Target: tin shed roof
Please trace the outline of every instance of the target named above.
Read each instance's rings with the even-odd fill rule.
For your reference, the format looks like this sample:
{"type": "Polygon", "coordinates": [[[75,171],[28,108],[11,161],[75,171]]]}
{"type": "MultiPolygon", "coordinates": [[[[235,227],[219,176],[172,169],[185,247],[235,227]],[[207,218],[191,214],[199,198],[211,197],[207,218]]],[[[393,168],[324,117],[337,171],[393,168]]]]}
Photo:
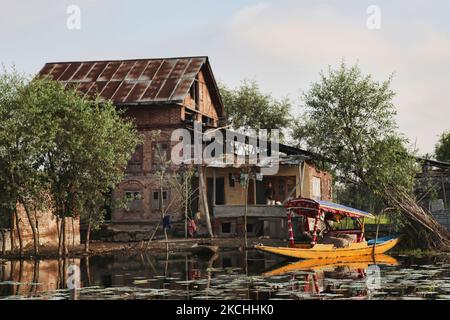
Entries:
{"type": "Polygon", "coordinates": [[[189,90],[196,76],[204,65],[207,64],[206,72],[216,87],[207,56],[201,57],[191,57],[169,58],[125,60],[70,62],[58,62],[46,63],[37,76],[48,76],[54,80],[60,81],[67,87],[73,87],[89,97],[93,97],[97,94],[104,100],[110,100],[117,105],[176,103],[182,102],[189,90]]]}

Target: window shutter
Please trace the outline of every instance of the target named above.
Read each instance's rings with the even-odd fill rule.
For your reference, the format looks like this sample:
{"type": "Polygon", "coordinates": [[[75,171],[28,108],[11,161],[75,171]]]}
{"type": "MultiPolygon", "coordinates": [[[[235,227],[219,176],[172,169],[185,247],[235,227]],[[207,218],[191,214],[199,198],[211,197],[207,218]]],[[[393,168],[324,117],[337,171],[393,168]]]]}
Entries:
{"type": "Polygon", "coordinates": [[[317,177],[313,177],[312,184],[312,198],[315,200],[321,200],[321,179],[317,177]]]}
{"type": "Polygon", "coordinates": [[[152,209],[156,210],[160,209],[159,196],[159,191],[153,191],[152,194],[151,201],[151,205],[152,209]]]}

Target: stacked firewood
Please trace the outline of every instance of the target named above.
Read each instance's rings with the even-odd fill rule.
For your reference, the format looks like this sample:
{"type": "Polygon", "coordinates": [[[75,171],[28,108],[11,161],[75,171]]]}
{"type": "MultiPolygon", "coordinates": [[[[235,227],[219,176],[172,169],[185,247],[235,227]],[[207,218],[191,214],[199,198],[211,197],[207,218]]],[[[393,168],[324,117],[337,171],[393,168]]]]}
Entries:
{"type": "Polygon", "coordinates": [[[440,225],[429,211],[419,205],[414,197],[407,191],[399,187],[390,186],[386,188],[383,197],[389,205],[399,210],[402,215],[405,219],[407,224],[406,232],[410,234],[413,239],[417,240],[416,243],[419,247],[426,249],[450,249],[449,232],[441,225],[440,225]]]}

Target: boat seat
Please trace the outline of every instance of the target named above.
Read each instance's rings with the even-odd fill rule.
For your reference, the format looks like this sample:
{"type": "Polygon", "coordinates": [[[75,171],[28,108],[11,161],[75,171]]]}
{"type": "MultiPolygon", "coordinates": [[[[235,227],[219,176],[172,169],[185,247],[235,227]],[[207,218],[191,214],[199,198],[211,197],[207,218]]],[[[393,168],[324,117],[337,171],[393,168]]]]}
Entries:
{"type": "Polygon", "coordinates": [[[354,234],[330,234],[331,233],[324,235],[325,236],[321,239],[320,243],[325,244],[332,244],[337,248],[343,248],[347,247],[352,243],[356,242],[356,235],[354,234]]]}

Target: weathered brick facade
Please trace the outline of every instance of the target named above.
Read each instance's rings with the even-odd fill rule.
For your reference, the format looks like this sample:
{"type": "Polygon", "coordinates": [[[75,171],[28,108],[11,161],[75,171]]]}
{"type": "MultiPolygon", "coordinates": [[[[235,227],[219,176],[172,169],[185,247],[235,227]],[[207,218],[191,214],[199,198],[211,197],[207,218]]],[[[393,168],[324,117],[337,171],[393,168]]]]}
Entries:
{"type": "MultiPolygon", "coordinates": [[[[39,245],[42,247],[58,247],[58,241],[59,227],[56,216],[50,211],[39,211],[36,213],[38,224],[39,245]]],[[[18,230],[20,228],[23,244],[25,249],[32,249],[34,243],[32,229],[28,220],[27,216],[23,207],[19,206],[17,208],[19,219],[19,228],[14,220],[12,225],[14,245],[17,249],[19,245],[18,230]]],[[[75,218],[66,218],[66,240],[69,249],[80,244],[80,223],[79,216],[75,218]]],[[[9,251],[11,247],[11,236],[10,232],[6,232],[6,249],[9,251]]]]}
{"type": "MultiPolygon", "coordinates": [[[[177,142],[171,142],[171,135],[173,130],[184,127],[184,121],[188,118],[197,121],[205,121],[205,117],[209,118],[208,126],[215,127],[218,123],[222,107],[213,103],[210,92],[211,84],[207,84],[202,69],[197,76],[198,90],[198,95],[196,100],[188,93],[182,104],[165,104],[139,107],[135,106],[128,107],[124,115],[134,121],[143,139],[143,145],[136,150],[142,154],[132,157],[141,160],[129,165],[124,181],[114,191],[112,196],[116,199],[124,199],[127,192],[138,192],[141,200],[126,209],[122,208],[114,208],[112,215],[112,221],[117,222],[149,221],[156,222],[161,219],[161,210],[154,207],[155,193],[159,192],[160,184],[155,174],[155,161],[155,147],[157,143],[164,143],[169,145],[167,152],[170,157],[170,149],[177,142]],[[152,140],[152,134],[156,129],[161,132],[158,141],[152,140]]],[[[181,203],[176,192],[165,186],[163,190],[166,194],[169,213],[175,221],[182,219],[181,203]]],[[[176,165],[172,169],[177,170],[176,165]]]]}

